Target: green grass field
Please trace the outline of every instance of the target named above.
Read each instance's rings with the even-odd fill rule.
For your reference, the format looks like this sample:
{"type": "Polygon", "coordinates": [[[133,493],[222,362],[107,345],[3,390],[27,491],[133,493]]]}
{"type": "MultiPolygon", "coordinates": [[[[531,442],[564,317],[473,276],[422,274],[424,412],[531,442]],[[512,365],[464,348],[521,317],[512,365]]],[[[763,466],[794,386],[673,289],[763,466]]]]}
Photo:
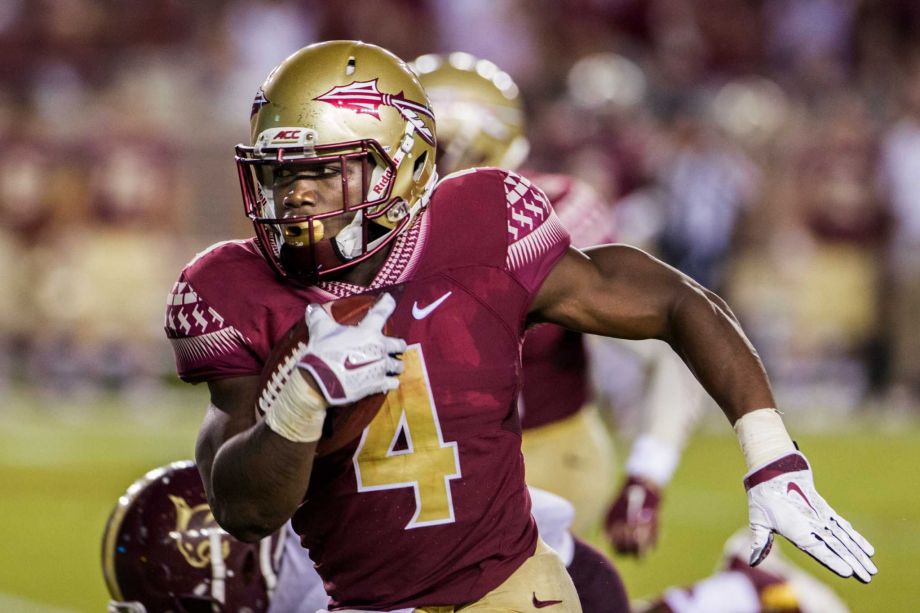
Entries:
{"type": "MultiPolygon", "coordinates": [[[[102,528],[116,499],[132,481],[151,468],[173,460],[191,457],[195,432],[206,401],[202,388],[170,395],[160,405],[140,405],[124,411],[112,400],[66,406],[15,397],[5,399],[0,410],[0,611],[103,611],[107,600],[100,570],[99,550],[102,528]]],[[[819,491],[875,544],[880,575],[869,586],[839,579],[786,546],[790,559],[827,581],[857,612],[908,612],[920,609],[920,493],[920,426],[884,427],[864,421],[842,433],[801,435],[799,441],[814,464],[819,491]]],[[[670,584],[685,584],[711,573],[725,539],[746,521],[745,497],[740,482],[744,464],[728,427],[716,434],[706,432],[695,437],[666,497],[661,544],[656,552],[642,562],[617,561],[632,596],[647,597],[670,584]]]]}

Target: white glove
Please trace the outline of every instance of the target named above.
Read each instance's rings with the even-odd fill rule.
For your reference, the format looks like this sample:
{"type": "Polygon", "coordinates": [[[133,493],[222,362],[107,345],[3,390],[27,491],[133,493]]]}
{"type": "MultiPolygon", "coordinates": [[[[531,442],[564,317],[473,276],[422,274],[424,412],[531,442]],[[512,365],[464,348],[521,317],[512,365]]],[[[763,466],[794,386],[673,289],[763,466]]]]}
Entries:
{"type": "Polygon", "coordinates": [[[334,406],[351,404],[367,396],[379,393],[385,393],[398,387],[399,381],[395,375],[402,373],[404,367],[402,361],[393,355],[404,352],[406,348],[405,340],[385,336],[383,332],[384,324],[395,309],[396,303],[392,296],[386,293],[377,300],[358,325],[343,325],[336,322],[330,314],[318,304],[307,306],[306,318],[309,330],[308,350],[297,365],[310,373],[329,404],[334,406]]]}
{"type": "Polygon", "coordinates": [[[812,472],[806,459],[801,453],[795,452],[781,457],[751,471],[743,478],[748,494],[750,524],[753,538],[750,565],[755,566],[765,559],[771,548],[774,532],[781,534],[825,566],[842,577],[856,576],[861,582],[868,583],[878,570],[870,558],[875,552],[871,544],[852,528],[850,523],[835,512],[815,490],[812,472]]]}

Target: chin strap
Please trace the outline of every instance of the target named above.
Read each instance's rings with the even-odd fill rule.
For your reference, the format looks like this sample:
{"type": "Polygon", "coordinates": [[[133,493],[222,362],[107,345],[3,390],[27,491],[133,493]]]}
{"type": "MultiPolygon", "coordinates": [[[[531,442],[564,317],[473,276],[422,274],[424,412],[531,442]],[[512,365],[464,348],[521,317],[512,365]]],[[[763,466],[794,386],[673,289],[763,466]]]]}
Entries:
{"type": "MultiPolygon", "coordinates": [[[[342,262],[348,261],[361,255],[364,216],[363,211],[358,211],[353,220],[334,237],[336,251],[342,256],[342,262]]],[[[372,248],[373,243],[368,245],[368,249],[372,248]]]]}
{"type": "MultiPolygon", "coordinates": [[[[399,145],[392,156],[393,166],[385,168],[378,166],[373,170],[370,185],[365,196],[368,200],[372,200],[391,182],[395,181],[400,167],[403,163],[413,159],[410,155],[407,161],[406,157],[412,150],[417,134],[424,138],[419,132],[419,124],[412,119],[414,112],[407,116],[406,109],[400,107],[400,111],[407,120],[405,130],[399,145]]],[[[415,203],[409,208],[405,200],[397,199],[389,205],[385,214],[389,223],[395,224],[408,216],[409,222],[400,225],[405,229],[418,213],[427,205],[437,181],[437,173],[434,169],[415,203]]],[[[338,233],[335,238],[336,247],[340,254],[348,261],[360,256],[364,253],[361,249],[362,243],[364,215],[360,210],[351,223],[338,233]]],[[[367,244],[367,251],[371,251],[390,238],[396,228],[392,228],[367,244]]]]}
{"type": "MultiPolygon", "coordinates": [[[[341,257],[341,263],[349,261],[364,254],[361,249],[362,243],[364,215],[363,211],[359,211],[353,220],[335,236],[334,241],[337,254],[341,257]]],[[[423,188],[420,196],[412,207],[405,207],[405,201],[401,200],[391,205],[391,209],[401,207],[405,212],[397,218],[397,222],[408,215],[410,221],[402,226],[407,227],[420,211],[427,207],[438,179],[437,171],[433,171],[430,178],[423,188]]],[[[387,240],[396,229],[388,230],[368,244],[367,250],[371,251],[387,240]]]]}

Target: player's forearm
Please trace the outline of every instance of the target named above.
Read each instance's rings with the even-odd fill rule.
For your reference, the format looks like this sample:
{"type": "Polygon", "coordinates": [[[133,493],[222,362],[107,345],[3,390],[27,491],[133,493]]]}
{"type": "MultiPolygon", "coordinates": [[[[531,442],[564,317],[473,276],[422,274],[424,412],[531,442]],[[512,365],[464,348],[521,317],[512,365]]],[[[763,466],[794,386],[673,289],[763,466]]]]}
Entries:
{"type": "Polygon", "coordinates": [[[211,504],[214,515],[220,525],[238,539],[249,542],[255,541],[275,531],[289,519],[303,499],[312,469],[316,443],[299,443],[290,441],[273,432],[263,421],[249,429],[234,436],[221,446],[214,459],[211,476],[211,504]]]}
{"type": "Polygon", "coordinates": [[[756,409],[775,406],[769,383],[759,357],[730,310],[720,298],[680,272],[638,249],[622,245],[605,245],[579,252],[573,249],[558,263],[541,288],[531,307],[530,321],[548,321],[583,332],[632,339],[658,338],[669,343],[686,362],[702,385],[718,403],[732,423],[745,413],[756,409]]]}
{"type": "Polygon", "coordinates": [[[274,531],[290,517],[306,490],[314,456],[313,446],[286,441],[269,429],[266,421],[257,421],[255,408],[262,389],[261,377],[254,375],[209,381],[210,403],[199,433],[196,445],[196,460],[215,519],[229,532],[242,540],[256,540],[274,531]]]}
{"type": "Polygon", "coordinates": [[[775,402],[763,364],[728,306],[717,295],[688,280],[669,309],[667,341],[685,361],[700,382],[722,409],[732,424],[744,414],[757,409],[775,406],[775,402]]]}

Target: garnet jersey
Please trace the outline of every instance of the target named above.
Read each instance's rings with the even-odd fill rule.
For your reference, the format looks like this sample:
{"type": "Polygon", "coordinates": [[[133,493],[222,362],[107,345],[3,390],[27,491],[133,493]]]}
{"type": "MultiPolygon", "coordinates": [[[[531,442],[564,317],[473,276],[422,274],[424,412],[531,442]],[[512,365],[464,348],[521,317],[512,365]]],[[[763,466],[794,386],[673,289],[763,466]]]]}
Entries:
{"type": "Polygon", "coordinates": [[[173,342],[180,377],[191,382],[259,373],[272,346],[303,313],[305,305],[363,292],[391,292],[398,304],[388,323],[392,334],[408,342],[400,388],[390,395],[359,441],[315,462],[307,495],[292,520],[326,584],[333,607],[387,609],[474,601],[502,583],[535,549],[537,534],[525,485],[516,399],[521,385],[520,351],[528,309],[543,280],[569,246],[568,236],[542,192],[520,176],[491,168],[450,175],[439,184],[425,213],[396,242],[384,265],[368,288],[327,281],[306,289],[278,281],[252,241],[225,242],[200,255],[184,270],[169,300],[166,332],[173,342]]]}
{"type": "MultiPolygon", "coordinates": [[[[542,324],[527,332],[523,350],[524,384],[520,400],[523,429],[528,429],[552,423],[574,414],[588,401],[589,383],[583,335],[551,324],[542,324]]],[[[531,174],[532,180],[544,190],[559,218],[570,234],[573,245],[580,248],[611,242],[614,234],[611,212],[596,191],[585,183],[570,176],[531,174]]]]}

